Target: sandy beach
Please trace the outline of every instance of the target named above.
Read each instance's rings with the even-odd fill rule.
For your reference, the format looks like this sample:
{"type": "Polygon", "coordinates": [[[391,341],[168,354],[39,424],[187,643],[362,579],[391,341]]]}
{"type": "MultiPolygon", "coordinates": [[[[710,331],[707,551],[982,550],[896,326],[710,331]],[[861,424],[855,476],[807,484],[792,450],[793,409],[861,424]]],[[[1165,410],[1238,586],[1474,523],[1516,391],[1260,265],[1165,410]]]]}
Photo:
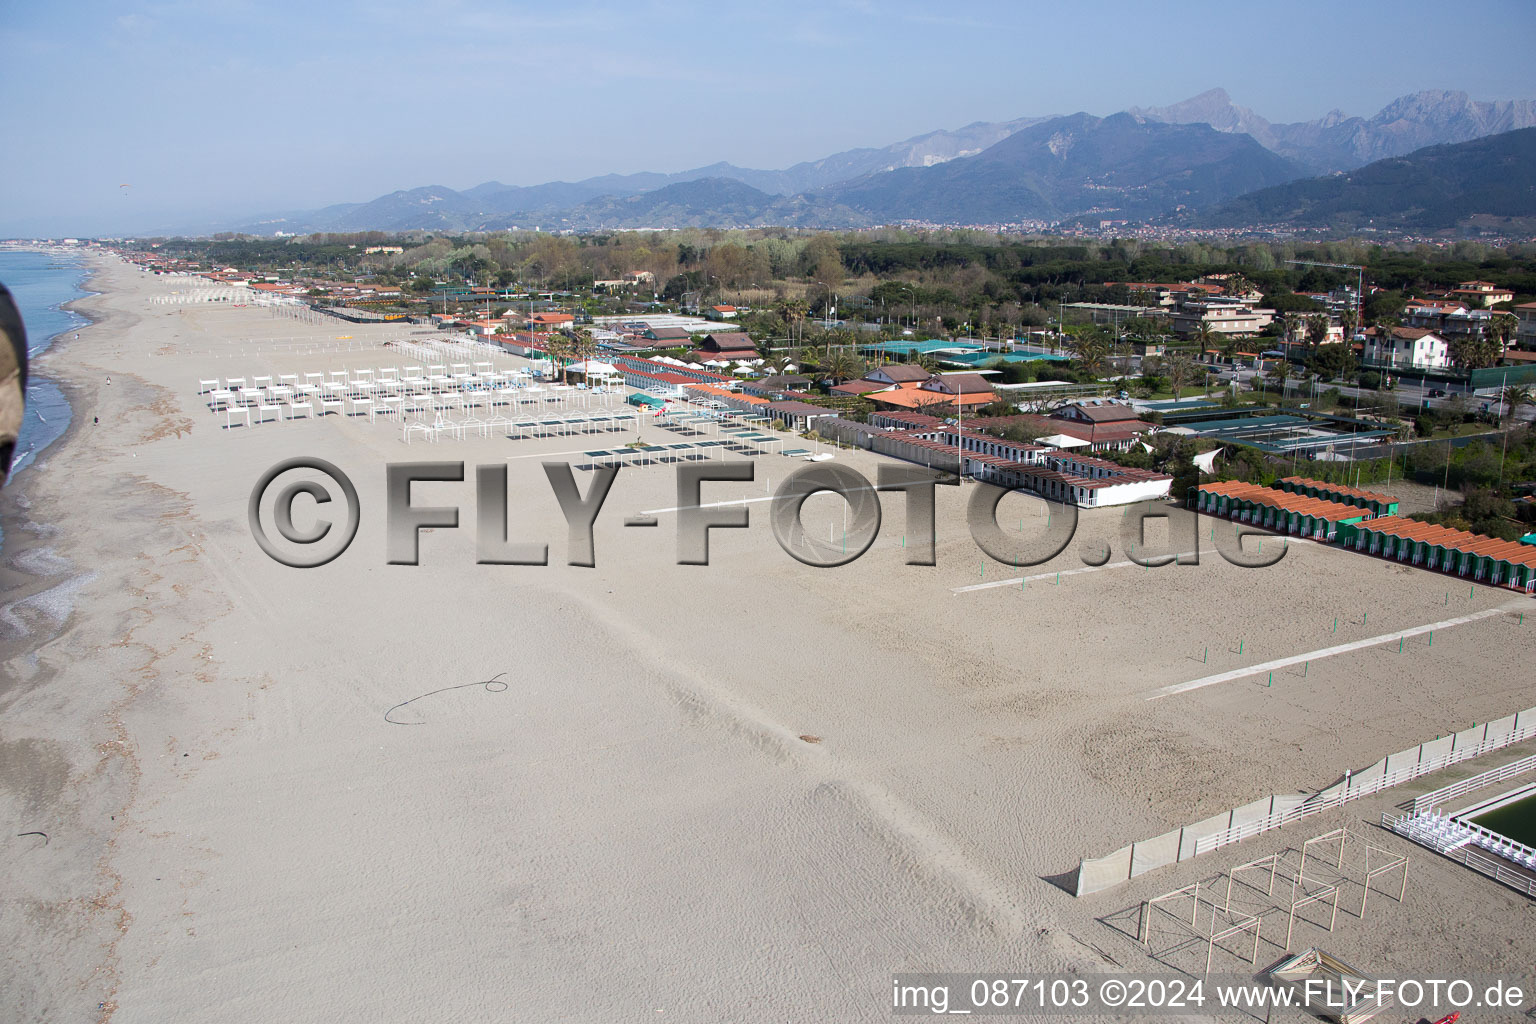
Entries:
{"type": "MultiPolygon", "coordinates": [[[[621,469],[596,526],[596,568],[567,566],[566,527],[539,464],[630,439],[480,437],[405,446],[395,421],[339,416],[227,429],[197,395],[199,379],[413,362],[368,340],[399,329],[285,319],[264,308],[152,303],[176,284],[101,257],[81,308],[99,321],[44,357],[75,407],[72,431],[0,494],[6,549],[0,572],[0,843],[0,984],[16,1020],[855,1021],[886,1019],[892,972],[1012,969],[1036,973],[1160,967],[1112,918],[1144,899],[1345,824],[1413,861],[1407,896],[1316,936],[1333,952],[1378,970],[1529,971],[1531,901],[1375,826],[1383,810],[1444,781],[1434,776],[1088,898],[1063,890],[1078,862],[1269,794],[1315,790],[1406,746],[1531,707],[1536,604],[1512,593],[1301,541],[1267,570],[1229,566],[1204,536],[1199,566],[1083,568],[1075,543],[1027,583],[958,590],[1021,575],[985,559],[963,527],[968,488],[939,488],[937,566],[905,566],[899,496],[885,495],[881,535],[856,563],[813,570],[781,551],[769,527],[767,498],[796,462],[764,455],[752,483],[706,484],[706,501],[748,500],[751,528],[711,532],[711,566],[676,565],[676,481],[669,464],[621,469]],[[266,557],[250,536],[246,501],[264,469],[299,454],[332,461],[356,482],[363,514],[356,541],[328,566],[299,571],[266,557]],[[416,504],[460,506],[460,529],[424,533],[419,566],[386,562],[384,464],[442,460],[509,467],[512,538],[549,543],[549,566],[476,565],[474,479],[416,485],[416,504]],[[1288,671],[1148,701],[1160,686],[1483,610],[1507,610],[1436,632],[1431,645],[1369,647],[1288,671]],[[624,527],[640,512],[657,514],[657,528],[624,527]]],[[[1085,512],[1078,536],[1119,538],[1119,510],[1085,512]]],[[[825,495],[807,503],[808,530],[837,529],[838,507],[825,495]]],[[[1031,528],[1040,504],[1010,496],[998,519],[1031,528]]],[[[834,461],[874,478],[879,456],[841,450],[834,461]]],[[[1458,772],[1531,753],[1517,746],[1458,772]]],[[[647,423],[642,436],[680,441],[647,423]]]]}

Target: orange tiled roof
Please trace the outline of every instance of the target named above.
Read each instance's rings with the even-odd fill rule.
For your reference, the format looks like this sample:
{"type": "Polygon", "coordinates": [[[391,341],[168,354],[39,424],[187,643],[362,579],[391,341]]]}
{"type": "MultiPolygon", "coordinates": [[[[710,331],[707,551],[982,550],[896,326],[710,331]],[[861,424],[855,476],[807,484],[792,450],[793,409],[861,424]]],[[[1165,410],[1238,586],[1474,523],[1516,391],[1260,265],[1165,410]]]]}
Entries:
{"type": "Polygon", "coordinates": [[[1399,516],[1389,516],[1374,520],[1361,526],[1383,535],[1423,542],[1452,550],[1484,556],[1511,563],[1536,567],[1536,546],[1490,537],[1435,524],[1425,523],[1399,516]]]}
{"type": "Polygon", "coordinates": [[[1355,488],[1347,485],[1327,483],[1313,479],[1300,476],[1286,477],[1282,482],[1304,487],[1310,487],[1328,491],[1335,494],[1384,503],[1399,502],[1398,498],[1386,494],[1355,488]]]}
{"type": "Polygon", "coordinates": [[[1340,502],[1321,499],[1238,481],[1222,481],[1200,485],[1200,491],[1245,501],[1334,522],[1372,516],[1370,510],[1340,502]]]}
{"type": "Polygon", "coordinates": [[[954,395],[922,389],[915,385],[903,385],[891,390],[869,393],[863,397],[880,405],[914,410],[932,406],[946,405],[967,406],[984,406],[995,400],[992,394],[969,393],[954,395]]]}

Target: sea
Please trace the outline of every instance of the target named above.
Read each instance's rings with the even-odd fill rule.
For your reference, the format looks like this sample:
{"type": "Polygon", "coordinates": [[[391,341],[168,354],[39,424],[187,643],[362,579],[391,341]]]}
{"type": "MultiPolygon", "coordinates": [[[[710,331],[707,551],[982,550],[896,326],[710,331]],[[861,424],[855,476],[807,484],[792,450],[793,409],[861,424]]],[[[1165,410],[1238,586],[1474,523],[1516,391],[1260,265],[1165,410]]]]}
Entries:
{"type": "MultiPolygon", "coordinates": [[[[81,287],[88,271],[80,257],[67,253],[14,250],[0,250],[0,281],[10,289],[18,305],[27,334],[28,349],[33,359],[52,345],[55,340],[83,329],[90,322],[83,316],[61,308],[65,304],[89,294],[81,287]]],[[[13,476],[31,464],[44,449],[61,436],[70,424],[71,410],[58,383],[35,372],[29,375],[24,419],[12,469],[13,476]]]]}

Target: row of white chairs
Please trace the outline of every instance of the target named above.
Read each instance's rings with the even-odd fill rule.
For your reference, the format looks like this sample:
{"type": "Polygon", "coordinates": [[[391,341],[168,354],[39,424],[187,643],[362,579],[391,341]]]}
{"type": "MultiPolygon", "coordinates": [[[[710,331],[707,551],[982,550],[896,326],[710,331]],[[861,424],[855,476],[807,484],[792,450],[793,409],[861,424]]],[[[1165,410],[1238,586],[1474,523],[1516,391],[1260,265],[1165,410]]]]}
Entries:
{"type": "Polygon", "coordinates": [[[410,443],[418,436],[435,442],[445,434],[455,439],[462,439],[470,433],[477,433],[483,437],[497,431],[510,439],[566,435],[626,431],[637,422],[638,414],[627,410],[581,417],[508,417],[493,411],[483,419],[472,410],[465,410],[459,419],[451,415],[449,410],[435,408],[430,410],[409,410],[402,414],[401,426],[403,442],[410,443]]]}
{"type": "Polygon", "coordinates": [[[1431,812],[1412,819],[1407,823],[1414,833],[1413,838],[1442,852],[1468,845],[1474,845],[1526,868],[1536,869],[1536,850],[1496,833],[1471,826],[1439,812],[1431,812]]]}
{"type": "Polygon", "coordinates": [[[248,424],[274,417],[278,419],[323,416],[330,412],[351,416],[367,415],[371,423],[379,415],[444,415],[457,412],[474,416],[476,409],[494,413],[499,407],[534,410],[516,417],[500,416],[518,435],[584,432],[638,419],[638,412],[629,409],[571,411],[540,409],[537,403],[517,402],[515,394],[483,392],[436,394],[371,394],[301,388],[295,392],[281,385],[268,389],[244,389],[239,392],[215,392],[208,406],[215,416],[223,415],[228,428],[239,418],[248,424]]]}
{"type": "Polygon", "coordinates": [[[214,377],[199,379],[199,395],[221,389],[237,389],[249,386],[266,387],[276,383],[297,386],[301,383],[317,385],[327,383],[355,384],[402,383],[424,381],[443,383],[456,382],[502,382],[531,379],[531,374],[521,370],[498,370],[489,362],[452,364],[408,365],[402,367],[367,367],[288,374],[214,377]]]}

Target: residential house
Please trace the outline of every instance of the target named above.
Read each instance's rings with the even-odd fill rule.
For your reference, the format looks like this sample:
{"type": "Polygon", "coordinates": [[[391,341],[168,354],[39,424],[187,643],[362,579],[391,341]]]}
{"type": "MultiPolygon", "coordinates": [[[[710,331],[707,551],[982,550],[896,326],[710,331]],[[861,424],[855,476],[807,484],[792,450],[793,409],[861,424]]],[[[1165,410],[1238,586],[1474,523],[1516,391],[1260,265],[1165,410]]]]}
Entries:
{"type": "Polygon", "coordinates": [[[1492,282],[1474,280],[1460,283],[1457,288],[1451,290],[1449,295],[1463,300],[1474,306],[1486,309],[1502,302],[1512,302],[1514,297],[1513,292],[1492,282]]]}
{"type": "Polygon", "coordinates": [[[528,324],[533,330],[546,332],[559,329],[566,329],[574,327],[575,319],[572,314],[555,312],[542,312],[533,314],[528,320],[528,324]]]}
{"type": "Polygon", "coordinates": [[[1518,304],[1514,308],[1514,313],[1517,318],[1517,324],[1514,342],[1520,349],[1536,349],[1536,302],[1518,304]]]}
{"type": "Polygon", "coordinates": [[[1246,303],[1211,297],[1186,301],[1171,316],[1171,327],[1174,333],[1183,337],[1194,336],[1202,323],[1208,324],[1217,335],[1242,337],[1256,335],[1275,319],[1275,310],[1254,308],[1246,303]]]}
{"type": "Polygon", "coordinates": [[[1367,365],[1410,369],[1442,369],[1451,366],[1448,342],[1437,334],[1424,328],[1395,327],[1386,332],[1374,327],[1365,332],[1362,362],[1367,365]]]}
{"type": "Polygon", "coordinates": [[[1151,423],[1140,419],[1128,404],[1107,400],[1092,400],[1062,407],[1049,415],[1025,414],[987,419],[985,429],[1000,431],[1013,424],[1022,424],[1042,434],[1041,442],[1060,448],[1081,448],[1089,450],[1128,450],[1143,436],[1158,429],[1151,423]]]}
{"type": "Polygon", "coordinates": [[[706,335],[699,346],[699,354],[705,358],[722,359],[739,359],[748,360],[760,358],[755,344],[746,333],[733,332],[706,335]]]}
{"type": "Polygon", "coordinates": [[[887,382],[872,380],[865,378],[860,378],[832,386],[829,390],[834,394],[852,396],[866,395],[870,393],[889,389],[894,386],[887,382]]]}
{"type": "Polygon", "coordinates": [[[1483,337],[1494,312],[1483,308],[1469,308],[1468,304],[1457,300],[1413,299],[1406,304],[1402,318],[1404,326],[1431,331],[1448,340],[1483,337]]]}
{"type": "Polygon", "coordinates": [[[889,364],[872,369],[863,376],[865,380],[888,385],[919,384],[929,379],[933,374],[916,364],[889,364]]]}
{"type": "Polygon", "coordinates": [[[659,328],[647,328],[642,335],[645,339],[657,343],[663,347],[672,347],[691,342],[692,334],[685,329],[677,327],[661,327],[659,328]]]}

